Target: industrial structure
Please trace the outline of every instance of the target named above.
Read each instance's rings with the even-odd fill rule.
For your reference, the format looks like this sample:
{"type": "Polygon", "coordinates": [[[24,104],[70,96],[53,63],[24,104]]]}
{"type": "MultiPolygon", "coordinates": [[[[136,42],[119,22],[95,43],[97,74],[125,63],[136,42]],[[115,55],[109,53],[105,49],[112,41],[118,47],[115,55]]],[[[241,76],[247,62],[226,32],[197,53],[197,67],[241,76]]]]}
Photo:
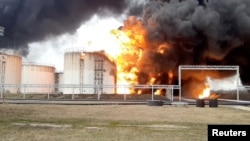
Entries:
{"type": "Polygon", "coordinates": [[[8,93],[17,93],[19,92],[19,88],[17,86],[15,87],[3,87],[3,84],[16,85],[20,85],[21,81],[22,57],[12,50],[6,50],[2,49],[1,51],[0,49],[0,76],[1,92],[8,93]]]}
{"type": "Polygon", "coordinates": [[[117,91],[115,89],[116,81],[116,67],[115,63],[108,58],[103,51],[90,52],[86,52],[82,50],[78,50],[70,49],[69,50],[65,52],[64,57],[64,75],[63,73],[64,83],[63,94],[98,94],[100,93],[113,94],[117,91]],[[113,87],[105,87],[105,85],[113,85],[113,87]]]}
{"type": "Polygon", "coordinates": [[[63,85],[64,81],[63,76],[63,72],[56,72],[55,75],[55,93],[62,93],[63,92],[63,88],[60,86],[63,85]]]}
{"type": "Polygon", "coordinates": [[[4,93],[41,94],[55,93],[72,94],[112,94],[116,93],[116,64],[107,57],[103,51],[88,52],[81,50],[70,49],[64,53],[64,72],[55,72],[55,67],[48,65],[39,64],[35,63],[22,63],[22,58],[20,55],[16,54],[14,50],[8,50],[0,51],[0,82],[1,94],[4,93]]]}
{"type": "MultiPolygon", "coordinates": [[[[114,61],[110,60],[108,56],[102,51],[87,52],[83,50],[78,50],[71,48],[64,53],[64,72],[55,72],[55,67],[53,66],[34,63],[22,63],[22,57],[12,50],[0,50],[0,85],[1,99],[4,94],[12,93],[31,94],[72,94],[72,96],[75,94],[116,94],[116,88],[120,87],[116,83],[116,65],[114,61]]],[[[179,101],[182,101],[182,77],[184,73],[181,71],[192,70],[199,70],[203,71],[207,70],[222,71],[235,71],[236,75],[234,78],[236,83],[234,83],[236,91],[237,100],[239,100],[239,89],[241,89],[239,75],[239,66],[231,66],[197,65],[180,65],[178,71],[179,85],[141,85],[133,86],[133,88],[142,89],[152,89],[152,98],[153,100],[154,90],[159,89],[166,90],[167,98],[173,101],[173,90],[179,90],[179,101]]],[[[132,87],[123,85],[124,89],[132,87]]]]}
{"type": "Polygon", "coordinates": [[[47,65],[44,65],[32,63],[23,63],[22,66],[22,73],[21,86],[22,84],[21,91],[23,93],[53,93],[55,90],[53,86],[54,86],[55,82],[55,67],[47,65]]]}
{"type": "Polygon", "coordinates": [[[239,66],[235,65],[234,66],[230,65],[232,66],[222,65],[221,66],[215,65],[180,65],[178,68],[178,81],[179,85],[178,83],[179,91],[179,101],[181,101],[182,93],[182,87],[181,83],[182,85],[181,79],[182,81],[182,71],[187,70],[196,70],[203,71],[207,70],[220,71],[224,70],[225,71],[232,71],[232,70],[236,72],[235,81],[236,81],[235,85],[236,90],[237,100],[239,100],[239,87],[240,81],[239,66]]]}

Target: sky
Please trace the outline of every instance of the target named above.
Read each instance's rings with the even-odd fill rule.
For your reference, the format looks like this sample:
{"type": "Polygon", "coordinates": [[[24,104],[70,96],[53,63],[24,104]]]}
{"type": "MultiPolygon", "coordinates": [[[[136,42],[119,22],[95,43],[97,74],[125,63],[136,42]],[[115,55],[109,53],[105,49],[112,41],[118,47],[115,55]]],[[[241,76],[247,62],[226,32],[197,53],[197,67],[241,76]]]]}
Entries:
{"type": "MultiPolygon", "coordinates": [[[[138,33],[133,27],[141,26],[145,32],[145,42],[140,42],[134,46],[137,51],[142,51],[139,58],[131,63],[127,61],[124,70],[129,71],[135,67],[138,71],[137,75],[139,84],[145,84],[149,82],[151,77],[158,78],[156,83],[165,84],[166,72],[174,72],[174,76],[178,75],[178,67],[180,64],[185,65],[239,65],[242,82],[246,84],[250,84],[250,60],[249,56],[250,52],[250,4],[249,0],[229,0],[225,1],[211,0],[208,1],[192,0],[110,0],[106,1],[94,0],[47,0],[0,0],[0,25],[6,27],[5,38],[0,39],[0,48],[9,47],[14,46],[24,57],[24,62],[31,62],[56,66],[56,71],[63,71],[64,59],[64,52],[70,49],[77,48],[87,51],[94,51],[103,49],[109,53],[114,50],[117,45],[110,36],[110,30],[123,26],[122,30],[128,30],[132,33],[138,33]],[[130,20],[131,14],[140,18],[130,20]]],[[[189,80],[194,75],[187,75],[184,79],[189,80]]],[[[220,77],[225,77],[230,74],[224,75],[224,72],[220,77]]],[[[201,76],[197,76],[198,81],[201,76]]]]}
{"type": "MultiPolygon", "coordinates": [[[[114,47],[118,45],[111,43],[114,43],[110,35],[110,31],[117,28],[122,25],[122,16],[119,18],[111,18],[113,17],[102,19],[95,15],[87,22],[78,28],[76,33],[72,34],[66,34],[56,37],[50,37],[45,41],[40,42],[36,42],[29,44],[30,52],[27,56],[22,59],[27,62],[33,62],[46,65],[50,65],[55,67],[57,72],[63,72],[64,58],[64,53],[70,50],[74,49],[78,49],[88,51],[97,51],[101,50],[106,49],[105,51],[112,51],[109,47],[114,47]],[[107,47],[103,47],[103,45],[108,45],[107,47]]],[[[231,76],[224,79],[211,79],[209,76],[206,81],[210,86],[211,90],[232,90],[236,89],[236,76],[231,76]]],[[[239,81],[239,85],[242,86],[240,79],[239,81]]]]}
{"type": "Polygon", "coordinates": [[[0,40],[0,48],[14,49],[24,57],[24,61],[29,62],[31,61],[35,63],[48,64],[54,65],[58,71],[62,71],[63,62],[62,61],[63,54],[66,48],[80,47],[89,50],[88,46],[92,43],[91,50],[99,50],[96,48],[100,48],[101,42],[108,41],[108,35],[111,29],[117,28],[122,25],[122,18],[124,19],[129,15],[134,15],[141,14],[141,10],[143,3],[147,0],[110,0],[106,1],[92,0],[45,0],[0,0],[0,26],[4,26],[5,30],[4,36],[0,40]],[[98,39],[100,42],[96,43],[92,41],[98,39]]]}
{"type": "Polygon", "coordinates": [[[29,43],[29,47],[30,51],[26,57],[23,57],[24,62],[32,62],[47,65],[51,65],[55,67],[57,72],[62,72],[64,63],[64,53],[68,51],[68,50],[77,49],[89,51],[96,51],[103,50],[103,45],[109,45],[106,48],[112,47],[116,46],[110,41],[112,38],[110,35],[110,31],[117,28],[122,25],[122,16],[119,18],[113,18],[113,17],[102,19],[95,14],[90,20],[80,26],[74,34],[64,34],[60,36],[56,37],[48,37],[45,41],[29,43]]]}

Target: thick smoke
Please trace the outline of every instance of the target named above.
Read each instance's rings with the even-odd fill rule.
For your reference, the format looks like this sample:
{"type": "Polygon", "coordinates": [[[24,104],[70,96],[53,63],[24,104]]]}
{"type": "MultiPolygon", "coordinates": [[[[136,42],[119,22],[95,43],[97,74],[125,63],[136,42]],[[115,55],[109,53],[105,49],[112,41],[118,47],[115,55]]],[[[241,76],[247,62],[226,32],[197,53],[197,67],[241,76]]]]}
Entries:
{"type": "Polygon", "coordinates": [[[12,48],[19,49],[23,55],[27,55],[28,51],[28,43],[44,40],[46,37],[59,35],[65,33],[73,33],[78,27],[95,14],[100,14],[103,16],[107,15],[111,16],[115,16],[123,13],[129,4],[126,0],[102,0],[104,1],[96,0],[0,0],[0,26],[3,26],[5,29],[5,36],[0,38],[0,48],[12,48]]]}
{"type": "MultiPolygon", "coordinates": [[[[153,76],[158,76],[159,80],[157,83],[165,84],[164,79],[167,79],[167,72],[171,70],[174,74],[174,78],[178,78],[178,65],[239,65],[241,78],[244,84],[250,84],[250,75],[248,74],[250,71],[250,39],[250,0],[157,0],[150,0],[145,6],[143,10],[143,14],[139,20],[147,31],[146,38],[147,42],[143,49],[142,57],[137,64],[140,70],[138,74],[140,83],[144,83],[150,81],[145,79],[148,75],[152,75],[153,70],[155,71],[153,76]],[[161,53],[157,50],[161,49],[161,53]]],[[[202,82],[206,79],[204,73],[198,73],[192,78],[187,74],[191,73],[185,73],[183,80],[194,79],[202,82]]],[[[227,73],[209,72],[209,75],[216,78],[231,75],[232,71],[227,73]]]]}

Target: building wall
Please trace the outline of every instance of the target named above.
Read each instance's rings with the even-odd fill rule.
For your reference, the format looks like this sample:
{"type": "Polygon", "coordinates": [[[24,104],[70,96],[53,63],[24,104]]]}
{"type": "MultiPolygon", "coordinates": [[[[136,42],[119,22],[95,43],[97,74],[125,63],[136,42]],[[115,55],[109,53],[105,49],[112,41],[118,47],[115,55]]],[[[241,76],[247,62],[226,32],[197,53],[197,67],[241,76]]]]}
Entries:
{"type": "Polygon", "coordinates": [[[23,64],[22,67],[22,76],[21,83],[22,85],[26,85],[26,87],[22,87],[21,90],[22,93],[52,93],[54,92],[54,88],[53,87],[49,87],[49,85],[51,86],[55,84],[55,68],[51,66],[47,66],[31,64],[23,64]]]}

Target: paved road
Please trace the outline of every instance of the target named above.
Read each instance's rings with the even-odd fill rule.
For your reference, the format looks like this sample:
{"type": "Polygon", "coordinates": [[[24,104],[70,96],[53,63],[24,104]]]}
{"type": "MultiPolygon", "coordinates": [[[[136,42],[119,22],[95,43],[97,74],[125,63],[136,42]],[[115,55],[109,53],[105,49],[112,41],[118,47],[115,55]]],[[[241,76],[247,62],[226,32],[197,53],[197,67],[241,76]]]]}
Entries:
{"type": "MultiPolygon", "coordinates": [[[[147,104],[147,101],[145,100],[125,100],[127,101],[119,100],[43,100],[25,99],[11,99],[13,100],[7,99],[0,99],[0,103],[19,104],[49,104],[68,105],[143,105],[147,104]]],[[[250,101],[239,101],[225,100],[219,99],[218,101],[218,105],[250,105],[250,101]]],[[[179,103],[181,104],[185,103],[188,105],[194,105],[196,104],[196,100],[192,99],[183,99],[183,101],[179,103]]],[[[178,104],[179,101],[177,100],[173,102],[169,101],[164,101],[164,103],[162,104],[167,105],[178,104]]],[[[208,101],[206,101],[206,104],[208,104],[208,101]]]]}
{"type": "Polygon", "coordinates": [[[94,100],[89,101],[83,100],[85,101],[75,100],[25,100],[21,99],[9,100],[4,99],[6,100],[1,99],[0,102],[1,103],[18,104],[50,104],[73,105],[124,105],[128,104],[127,105],[146,104],[146,102],[144,101],[92,101],[94,100]]]}

